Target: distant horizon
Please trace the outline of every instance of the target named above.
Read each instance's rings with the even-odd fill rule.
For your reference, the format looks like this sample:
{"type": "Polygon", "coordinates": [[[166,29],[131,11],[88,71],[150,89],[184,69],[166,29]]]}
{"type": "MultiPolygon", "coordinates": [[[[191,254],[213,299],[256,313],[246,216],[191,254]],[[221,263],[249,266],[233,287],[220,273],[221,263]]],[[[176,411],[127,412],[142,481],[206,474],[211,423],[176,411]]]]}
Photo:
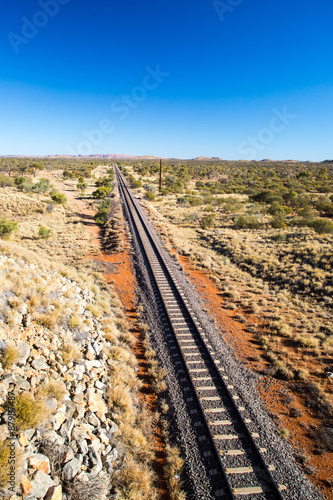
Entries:
{"type": "Polygon", "coordinates": [[[124,159],[134,159],[161,160],[198,161],[215,161],[238,162],[281,162],[318,163],[329,162],[333,162],[333,158],[332,160],[328,158],[321,160],[306,160],[287,158],[289,159],[283,159],[265,158],[252,160],[236,159],[230,159],[213,156],[203,156],[187,158],[179,157],[166,157],[150,155],[135,155],[111,153],[96,153],[91,155],[80,155],[58,154],[46,154],[42,155],[38,154],[33,155],[15,154],[6,154],[0,155],[0,158],[55,158],[59,157],[68,158],[97,158],[115,160],[123,158],[124,159]]]}

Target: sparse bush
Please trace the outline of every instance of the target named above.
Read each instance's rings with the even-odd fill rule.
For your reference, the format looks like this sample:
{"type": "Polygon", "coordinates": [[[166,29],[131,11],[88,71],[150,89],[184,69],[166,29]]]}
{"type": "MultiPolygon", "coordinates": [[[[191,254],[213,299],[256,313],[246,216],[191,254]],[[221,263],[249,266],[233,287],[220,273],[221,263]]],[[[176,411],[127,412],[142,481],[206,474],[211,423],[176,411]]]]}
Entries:
{"type": "Polygon", "coordinates": [[[48,179],[42,178],[40,181],[33,185],[33,191],[39,193],[46,193],[50,188],[50,182],[48,179]]]}
{"type": "Polygon", "coordinates": [[[208,214],[199,219],[199,224],[202,229],[206,229],[210,228],[214,226],[215,216],[215,214],[208,214]]]}
{"type": "Polygon", "coordinates": [[[333,222],[327,219],[317,218],[319,219],[314,220],[311,225],[315,231],[316,233],[320,234],[329,233],[329,234],[333,233],[333,222]]]}
{"type": "Polygon", "coordinates": [[[0,174],[0,187],[11,187],[15,184],[14,183],[13,179],[4,175],[0,174]]]}
{"type": "Polygon", "coordinates": [[[153,474],[146,464],[141,464],[137,463],[129,456],[127,456],[124,466],[118,475],[115,479],[115,485],[119,500],[147,500],[148,498],[151,500],[157,500],[157,496],[153,486],[154,475],[153,474]]]}
{"type": "Polygon", "coordinates": [[[67,199],[65,195],[63,193],[57,192],[53,192],[53,194],[51,194],[51,199],[52,199],[54,203],[59,204],[65,204],[67,203],[67,199]]]}
{"type": "Polygon", "coordinates": [[[145,196],[145,198],[149,201],[154,201],[156,197],[154,193],[150,191],[146,191],[145,196]]]}
{"type": "Polygon", "coordinates": [[[190,197],[189,196],[188,201],[191,207],[192,206],[199,206],[203,204],[202,198],[198,197],[190,197]]]}
{"type": "Polygon", "coordinates": [[[18,229],[18,223],[13,221],[8,220],[5,216],[0,221],[0,238],[4,239],[9,238],[12,233],[18,229]]]}
{"type": "Polygon", "coordinates": [[[261,225],[260,224],[257,217],[253,215],[240,215],[236,220],[234,226],[234,228],[239,229],[253,229],[257,228],[261,225]]]}
{"type": "Polygon", "coordinates": [[[284,211],[280,211],[272,218],[271,223],[272,227],[276,229],[284,229],[287,227],[285,221],[285,215],[284,211]]]}
{"type": "Polygon", "coordinates": [[[71,482],[67,482],[64,488],[67,494],[69,500],[99,500],[107,495],[109,487],[109,481],[107,477],[103,475],[95,475],[93,476],[89,475],[89,481],[85,481],[81,478],[77,477],[73,479],[71,482]]]}
{"type": "Polygon", "coordinates": [[[165,451],[166,453],[166,457],[164,470],[165,474],[168,484],[170,492],[170,496],[172,500],[182,500],[186,498],[183,491],[181,489],[181,475],[184,464],[184,460],[180,457],[180,453],[178,448],[174,446],[168,444],[165,451]]]}
{"type": "Polygon", "coordinates": [[[44,226],[40,226],[38,232],[38,234],[39,238],[43,239],[47,239],[51,236],[52,232],[51,229],[48,228],[44,226]]]}
{"type": "Polygon", "coordinates": [[[284,439],[288,439],[290,435],[290,433],[288,429],[282,428],[279,432],[281,437],[284,439]]]}
{"type": "Polygon", "coordinates": [[[103,199],[107,197],[111,191],[111,187],[106,186],[102,186],[100,187],[92,193],[92,197],[96,199],[103,199]]]}

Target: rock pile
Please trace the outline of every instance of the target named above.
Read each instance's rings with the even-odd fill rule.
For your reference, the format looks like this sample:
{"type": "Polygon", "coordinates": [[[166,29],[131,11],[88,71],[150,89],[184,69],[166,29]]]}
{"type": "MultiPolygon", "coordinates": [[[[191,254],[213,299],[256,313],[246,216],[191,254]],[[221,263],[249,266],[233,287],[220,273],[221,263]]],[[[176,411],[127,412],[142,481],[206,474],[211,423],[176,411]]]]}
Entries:
{"type": "Polygon", "coordinates": [[[117,424],[113,420],[108,399],[110,367],[116,362],[110,355],[111,342],[105,339],[105,318],[117,333],[114,323],[115,316],[110,310],[106,316],[96,305],[96,292],[57,272],[43,269],[33,263],[0,255],[0,431],[0,468],[4,471],[0,476],[0,496],[6,498],[32,500],[92,499],[101,500],[109,494],[112,486],[112,472],[121,462],[125,454],[117,424]],[[6,450],[12,443],[14,460],[11,470],[6,450]],[[41,300],[33,299],[37,289],[42,295],[41,300]],[[56,317],[55,323],[51,322],[53,313],[56,317]],[[20,280],[14,280],[14,276],[20,276],[20,280]]]}

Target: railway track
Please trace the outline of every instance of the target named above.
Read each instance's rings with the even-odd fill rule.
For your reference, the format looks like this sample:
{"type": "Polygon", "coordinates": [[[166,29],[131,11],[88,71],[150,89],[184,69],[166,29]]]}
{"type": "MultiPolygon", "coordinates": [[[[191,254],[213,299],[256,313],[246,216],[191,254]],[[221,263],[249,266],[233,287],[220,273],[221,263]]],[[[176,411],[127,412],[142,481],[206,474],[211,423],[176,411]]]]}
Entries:
{"type": "Polygon", "coordinates": [[[257,447],[256,440],[260,436],[251,429],[251,421],[243,416],[245,409],[240,405],[221,363],[214,355],[214,350],[191,309],[169,266],[161,254],[157,240],[148,228],[143,210],[132,194],[119,170],[115,168],[120,191],[137,240],[145,259],[155,295],[159,297],[158,306],[163,319],[165,336],[180,378],[184,398],[187,403],[200,444],[200,451],[211,481],[213,498],[270,500],[283,499],[284,486],[276,483],[274,479],[274,467],[265,461],[266,449],[257,447]]]}

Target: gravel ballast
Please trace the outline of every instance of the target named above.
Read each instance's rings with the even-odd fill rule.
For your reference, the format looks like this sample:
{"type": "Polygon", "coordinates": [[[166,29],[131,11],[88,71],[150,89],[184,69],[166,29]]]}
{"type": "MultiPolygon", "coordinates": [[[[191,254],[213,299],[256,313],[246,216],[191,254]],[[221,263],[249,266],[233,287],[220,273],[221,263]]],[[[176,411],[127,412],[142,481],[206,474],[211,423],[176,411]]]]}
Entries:
{"type": "MultiPolygon", "coordinates": [[[[266,463],[274,466],[275,470],[273,475],[277,484],[282,484],[287,488],[281,493],[285,500],[322,500],[321,494],[307,478],[294,459],[292,447],[278,435],[278,430],[260,401],[259,394],[255,388],[256,376],[239,363],[223,339],[223,330],[218,330],[212,320],[204,310],[204,304],[194,287],[175,261],[166,250],[153,225],[148,220],[144,214],[143,216],[167,264],[189,304],[215,353],[214,358],[220,360],[224,375],[228,377],[228,382],[236,388],[232,394],[239,396],[239,405],[245,408],[244,416],[251,420],[250,430],[259,434],[256,442],[259,447],[267,450],[265,457],[266,463]]],[[[133,260],[139,287],[138,296],[145,309],[145,320],[150,328],[150,340],[163,368],[167,371],[166,381],[172,414],[172,421],[174,433],[182,450],[185,461],[185,485],[190,498],[201,500],[214,498],[212,480],[207,473],[206,466],[200,456],[198,438],[193,419],[189,412],[189,406],[183,394],[181,378],[164,331],[159,308],[146,265],[135,236],[132,241],[134,251],[133,260]]],[[[233,457],[228,464],[229,467],[241,465],[241,459],[233,457]]],[[[259,495],[245,497],[258,499],[267,497],[259,495]]],[[[125,208],[125,212],[132,234],[134,233],[125,208]]]]}

